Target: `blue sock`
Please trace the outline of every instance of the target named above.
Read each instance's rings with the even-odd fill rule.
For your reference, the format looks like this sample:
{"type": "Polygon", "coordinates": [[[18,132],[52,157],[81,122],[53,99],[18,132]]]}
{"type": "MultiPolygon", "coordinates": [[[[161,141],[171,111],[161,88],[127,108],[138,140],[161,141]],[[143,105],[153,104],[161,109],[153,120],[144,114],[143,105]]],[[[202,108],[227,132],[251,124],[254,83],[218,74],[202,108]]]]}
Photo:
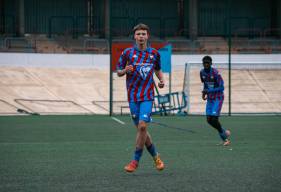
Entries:
{"type": "Polygon", "coordinates": [[[142,155],[143,149],[136,148],[135,152],[134,153],[134,160],[138,161],[139,162],[142,155]]]}
{"type": "Polygon", "coordinates": [[[151,155],[153,157],[155,157],[157,154],[155,146],[152,144],[151,145],[146,147],[148,151],[151,155]]]}
{"type": "Polygon", "coordinates": [[[220,133],[219,134],[220,138],[224,141],[226,138],[227,140],[226,132],[225,134],[225,129],[222,128],[223,131],[220,133]]]}

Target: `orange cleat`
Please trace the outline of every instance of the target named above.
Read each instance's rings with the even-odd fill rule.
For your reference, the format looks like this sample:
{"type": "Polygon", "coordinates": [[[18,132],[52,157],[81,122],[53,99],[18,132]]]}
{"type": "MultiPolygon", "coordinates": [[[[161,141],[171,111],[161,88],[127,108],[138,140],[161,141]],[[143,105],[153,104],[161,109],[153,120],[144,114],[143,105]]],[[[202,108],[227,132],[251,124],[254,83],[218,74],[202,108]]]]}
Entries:
{"type": "Polygon", "coordinates": [[[158,153],[156,157],[154,157],[154,161],[155,163],[156,169],[160,171],[164,169],[164,167],[165,167],[163,162],[160,158],[159,154],[158,153]]]}
{"type": "Polygon", "coordinates": [[[129,172],[133,172],[137,169],[138,165],[138,161],[134,160],[132,160],[129,164],[124,167],[125,171],[129,172]]]}
{"type": "Polygon", "coordinates": [[[229,139],[227,139],[223,142],[223,146],[229,146],[231,143],[229,139]]]}
{"type": "Polygon", "coordinates": [[[231,142],[230,142],[229,138],[231,134],[232,133],[228,130],[226,130],[225,133],[226,133],[227,139],[225,139],[224,143],[223,141],[223,146],[227,146],[230,145],[231,142]]]}

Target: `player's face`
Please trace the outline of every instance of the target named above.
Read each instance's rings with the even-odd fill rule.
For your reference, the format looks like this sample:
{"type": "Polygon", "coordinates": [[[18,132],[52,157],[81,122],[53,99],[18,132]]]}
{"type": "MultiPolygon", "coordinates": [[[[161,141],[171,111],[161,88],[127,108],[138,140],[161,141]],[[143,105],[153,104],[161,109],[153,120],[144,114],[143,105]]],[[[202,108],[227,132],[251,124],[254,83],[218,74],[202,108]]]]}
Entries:
{"type": "Polygon", "coordinates": [[[203,65],[204,69],[208,70],[209,68],[210,70],[211,64],[207,62],[206,62],[204,62],[203,65]]]}
{"type": "Polygon", "coordinates": [[[135,39],[137,44],[142,46],[145,45],[146,45],[148,38],[149,37],[147,31],[145,30],[136,30],[134,36],[135,39]]]}

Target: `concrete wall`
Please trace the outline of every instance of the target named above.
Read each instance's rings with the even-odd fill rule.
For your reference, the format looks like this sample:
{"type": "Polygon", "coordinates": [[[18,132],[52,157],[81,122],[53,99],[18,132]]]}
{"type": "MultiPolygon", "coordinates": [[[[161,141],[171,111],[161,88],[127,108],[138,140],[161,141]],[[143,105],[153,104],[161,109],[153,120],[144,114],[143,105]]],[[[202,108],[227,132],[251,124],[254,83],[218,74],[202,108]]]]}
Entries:
{"type": "MultiPolygon", "coordinates": [[[[97,55],[91,54],[49,54],[27,53],[0,53],[0,66],[20,66],[43,67],[50,67],[65,68],[63,67],[72,68],[94,68],[109,69],[110,66],[109,63],[110,60],[109,55],[95,54],[97,55]]],[[[281,64],[281,54],[241,54],[237,55],[233,54],[231,58],[232,63],[276,63],[281,64]]],[[[204,55],[172,55],[172,67],[182,66],[186,63],[201,63],[201,60],[204,55]]],[[[228,55],[211,55],[214,63],[228,63],[228,55]]]]}

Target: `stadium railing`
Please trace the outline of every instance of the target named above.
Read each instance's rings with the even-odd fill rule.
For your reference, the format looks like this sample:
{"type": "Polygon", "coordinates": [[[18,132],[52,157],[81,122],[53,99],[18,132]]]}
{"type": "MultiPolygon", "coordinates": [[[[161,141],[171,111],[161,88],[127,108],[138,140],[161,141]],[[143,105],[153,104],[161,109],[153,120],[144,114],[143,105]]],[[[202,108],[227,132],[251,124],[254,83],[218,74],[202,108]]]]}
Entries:
{"type": "Polygon", "coordinates": [[[184,109],[186,109],[187,105],[186,96],[184,92],[171,92],[173,93],[169,93],[155,96],[154,101],[153,107],[152,114],[158,114],[162,115],[175,114],[180,114],[184,113],[184,109]]]}
{"type": "Polygon", "coordinates": [[[35,42],[32,38],[24,37],[5,37],[3,41],[3,51],[8,52],[36,52],[36,47],[35,42]]]}

